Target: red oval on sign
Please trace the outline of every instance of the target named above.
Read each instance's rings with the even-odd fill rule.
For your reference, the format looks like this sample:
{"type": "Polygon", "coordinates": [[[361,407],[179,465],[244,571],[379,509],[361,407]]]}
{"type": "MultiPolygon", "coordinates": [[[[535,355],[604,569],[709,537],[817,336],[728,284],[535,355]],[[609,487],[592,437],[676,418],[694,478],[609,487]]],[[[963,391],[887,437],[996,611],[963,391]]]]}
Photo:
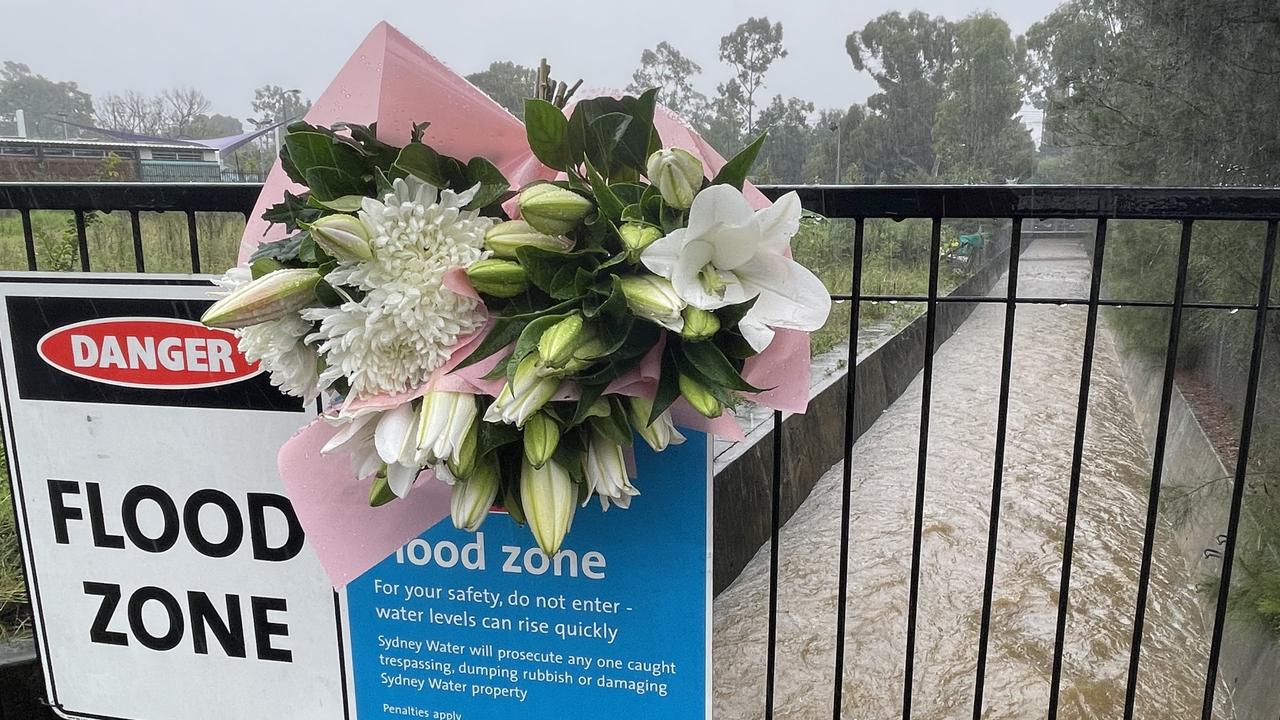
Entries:
{"type": "Polygon", "coordinates": [[[239,352],[237,339],[232,332],[206,327],[199,322],[178,319],[122,317],[90,320],[58,328],[44,335],[37,344],[37,352],[46,363],[70,375],[98,382],[129,387],[157,389],[189,389],[213,387],[241,381],[262,372],[257,362],[251,363],[239,352]]]}

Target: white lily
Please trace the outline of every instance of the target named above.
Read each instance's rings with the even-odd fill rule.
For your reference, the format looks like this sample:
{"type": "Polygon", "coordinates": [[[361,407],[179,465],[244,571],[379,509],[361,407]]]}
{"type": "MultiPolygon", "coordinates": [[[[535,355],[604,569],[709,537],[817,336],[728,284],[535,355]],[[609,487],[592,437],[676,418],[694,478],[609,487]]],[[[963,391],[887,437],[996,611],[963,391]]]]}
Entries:
{"type": "Polygon", "coordinates": [[[547,372],[542,365],[540,355],[535,351],[521,360],[514,374],[514,381],[506,383],[486,412],[484,418],[485,422],[513,424],[519,427],[523,427],[528,418],[544,406],[555,394],[560,384],[559,378],[547,372]]]}
{"type": "Polygon", "coordinates": [[[426,464],[432,465],[448,461],[459,463],[461,459],[459,453],[464,439],[474,423],[478,413],[474,396],[466,393],[443,391],[430,391],[422,399],[417,427],[416,446],[426,464]]]}
{"type": "Polygon", "coordinates": [[[387,484],[397,497],[405,497],[410,491],[423,466],[417,449],[418,414],[410,403],[405,403],[380,415],[374,434],[374,444],[379,457],[387,464],[387,484]]]}
{"type": "Polygon", "coordinates": [[[451,517],[456,528],[471,531],[477,530],[486,518],[496,498],[500,487],[498,470],[494,461],[481,463],[471,477],[454,481],[450,502],[451,517]]]}
{"type": "Polygon", "coordinates": [[[829,292],[814,274],[784,254],[799,226],[801,208],[797,193],[789,193],[767,208],[754,212],[740,191],[728,185],[712,185],[696,195],[690,210],[688,226],[674,231],[645,248],[641,255],[642,263],[654,273],[670,280],[678,296],[692,307],[710,310],[759,298],[738,326],[744,337],[757,352],[763,350],[772,341],[775,327],[813,332],[825,323],[830,310],[829,292]]]}
{"type": "Polygon", "coordinates": [[[686,439],[674,426],[669,410],[663,412],[650,425],[649,420],[653,405],[653,398],[633,397],[629,403],[629,410],[631,422],[636,431],[654,451],[661,452],[669,446],[682,444],[686,439]]]}
{"type": "Polygon", "coordinates": [[[379,470],[382,462],[374,445],[374,435],[380,413],[370,412],[355,417],[347,416],[325,417],[328,422],[341,428],[321,449],[322,454],[350,453],[353,474],[358,479],[365,479],[379,470]]]}
{"type": "Polygon", "coordinates": [[[582,463],[588,490],[597,494],[603,510],[607,511],[611,503],[623,508],[627,509],[633,496],[639,495],[639,491],[631,484],[627,471],[622,446],[593,430],[590,434],[587,450],[582,456],[582,463]]]}
{"type": "Polygon", "coordinates": [[[368,411],[352,416],[342,416],[327,419],[330,423],[343,426],[321,449],[322,454],[350,453],[352,458],[352,470],[356,478],[363,479],[378,471],[385,462],[388,485],[398,497],[404,497],[411,489],[424,464],[419,455],[416,444],[418,421],[412,403],[405,403],[389,411],[368,411]]]}

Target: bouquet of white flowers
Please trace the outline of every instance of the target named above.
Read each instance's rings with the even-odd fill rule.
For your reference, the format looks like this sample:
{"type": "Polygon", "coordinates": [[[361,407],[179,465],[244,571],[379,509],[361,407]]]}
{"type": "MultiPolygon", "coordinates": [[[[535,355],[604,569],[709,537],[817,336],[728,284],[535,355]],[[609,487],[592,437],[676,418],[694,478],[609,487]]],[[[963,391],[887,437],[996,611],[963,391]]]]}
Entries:
{"type": "Polygon", "coordinates": [[[247,266],[230,270],[219,283],[228,292],[203,315],[206,325],[236,330],[243,353],[261,364],[282,391],[307,399],[324,397],[327,421],[339,428],[324,452],[351,454],[354,476],[370,481],[370,504],[386,504],[433,477],[452,484],[451,516],[457,528],[477,529],[495,504],[529,525],[543,552],[556,554],[579,506],[595,495],[604,507],[626,507],[639,492],[628,469],[628,451],[636,435],[656,451],[683,440],[668,410],[681,397],[702,416],[717,417],[744,395],[761,391],[743,379],[744,362],[770,344],[776,327],[812,332],[824,324],[830,308],[829,293],[815,276],[789,257],[789,243],[799,226],[801,207],[794,192],[757,211],[745,199],[741,188],[764,139],[756,140],[708,180],[697,156],[681,148],[664,148],[654,125],[655,94],[579,101],[569,116],[548,101],[530,99],[524,113],[532,153],[562,178],[515,189],[488,159],[447,157],[423,142],[425,124],[415,126],[410,143],[400,148],[378,140],[376,126],[291,124],[280,155],[285,172],[308,191],[287,196],[262,216],[289,229],[290,237],[262,245],[247,266]]]}

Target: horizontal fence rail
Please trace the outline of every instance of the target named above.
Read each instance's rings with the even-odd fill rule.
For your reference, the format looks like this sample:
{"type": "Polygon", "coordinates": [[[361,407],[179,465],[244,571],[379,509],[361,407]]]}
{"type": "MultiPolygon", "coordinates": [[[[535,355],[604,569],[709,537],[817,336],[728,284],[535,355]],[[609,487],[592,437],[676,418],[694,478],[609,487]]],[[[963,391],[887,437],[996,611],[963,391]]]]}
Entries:
{"type": "MultiPolygon", "coordinates": [[[[848,378],[844,407],[843,468],[832,718],[841,718],[849,587],[849,553],[854,427],[858,404],[855,383],[860,309],[863,302],[911,302],[924,304],[927,314],[908,602],[901,716],[911,718],[924,509],[927,493],[930,393],[934,379],[935,310],[944,303],[1004,305],[997,422],[992,442],[995,451],[972,713],[974,720],[982,718],[1004,470],[1014,322],[1022,305],[1084,306],[1087,311],[1064,529],[1047,714],[1053,720],[1058,713],[1092,366],[1101,307],[1167,308],[1170,315],[1129,658],[1123,717],[1133,718],[1172,393],[1184,309],[1245,310],[1255,312],[1248,376],[1203,693],[1202,719],[1210,720],[1219,683],[1219,668],[1263,353],[1270,302],[1280,214],[1280,188],[1162,188],[1083,186],[760,186],[771,200],[795,190],[805,209],[826,217],[853,220],[851,284],[847,292],[831,288],[833,301],[852,301],[849,324],[848,378]],[[1256,303],[1191,301],[1185,297],[1193,226],[1200,221],[1250,221],[1266,225],[1256,303]],[[1109,223],[1118,220],[1167,220],[1181,224],[1173,296],[1167,300],[1103,298],[1101,291],[1109,223]],[[995,296],[952,296],[939,293],[940,229],[944,221],[977,218],[1011,222],[1007,291],[995,296]],[[1090,220],[1093,244],[1088,297],[1019,296],[1019,257],[1030,241],[1024,223],[1046,220],[1090,220]],[[865,221],[918,219],[931,221],[928,291],[924,294],[863,293],[865,221]]],[[[91,268],[86,232],[87,212],[126,212],[130,215],[136,271],[146,270],[139,212],[185,213],[192,271],[202,270],[196,212],[226,212],[250,215],[261,186],[250,184],[167,185],[75,183],[0,184],[0,211],[15,211],[21,215],[29,269],[39,270],[30,213],[49,210],[72,212],[81,269],[91,268]]],[[[778,612],[779,530],[785,520],[778,504],[784,469],[783,413],[774,412],[773,433],[768,646],[764,687],[765,717],[772,717],[775,703],[775,650],[778,612]]],[[[1081,232],[1079,226],[1047,232],[1081,232]]]]}

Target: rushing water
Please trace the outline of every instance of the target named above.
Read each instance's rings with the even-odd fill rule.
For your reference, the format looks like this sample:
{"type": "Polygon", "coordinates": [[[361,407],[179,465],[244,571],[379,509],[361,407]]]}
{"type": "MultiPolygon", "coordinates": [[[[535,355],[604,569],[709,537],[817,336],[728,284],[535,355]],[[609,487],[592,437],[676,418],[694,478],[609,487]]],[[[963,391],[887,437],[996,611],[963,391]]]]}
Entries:
{"type": "MultiPolygon", "coordinates": [[[[1086,311],[1082,306],[1022,305],[1017,313],[996,573],[983,717],[1017,719],[1043,717],[1048,703],[1066,508],[1086,311]]],[[[914,676],[914,718],[969,718],[972,710],[994,454],[1004,306],[983,305],[935,355],[914,676]]],[[[1059,718],[1113,718],[1122,715],[1151,465],[1122,380],[1115,347],[1103,320],[1098,334],[1083,458],[1059,718]]],[[[857,442],[853,453],[843,719],[901,717],[921,391],[920,377],[857,442]]],[[[841,501],[842,465],[829,470],[780,533],[775,718],[831,718],[841,501]]],[[[1137,699],[1137,718],[1198,718],[1208,643],[1193,577],[1163,524],[1154,555],[1137,699]]],[[[769,551],[765,547],[714,604],[715,709],[718,720],[763,718],[768,606],[769,551]]],[[[1039,240],[1023,254],[1019,276],[1020,295],[1083,297],[1087,292],[1090,266],[1085,248],[1077,242],[1039,240]]],[[[1004,294],[1004,279],[991,293],[1004,294]]]]}

